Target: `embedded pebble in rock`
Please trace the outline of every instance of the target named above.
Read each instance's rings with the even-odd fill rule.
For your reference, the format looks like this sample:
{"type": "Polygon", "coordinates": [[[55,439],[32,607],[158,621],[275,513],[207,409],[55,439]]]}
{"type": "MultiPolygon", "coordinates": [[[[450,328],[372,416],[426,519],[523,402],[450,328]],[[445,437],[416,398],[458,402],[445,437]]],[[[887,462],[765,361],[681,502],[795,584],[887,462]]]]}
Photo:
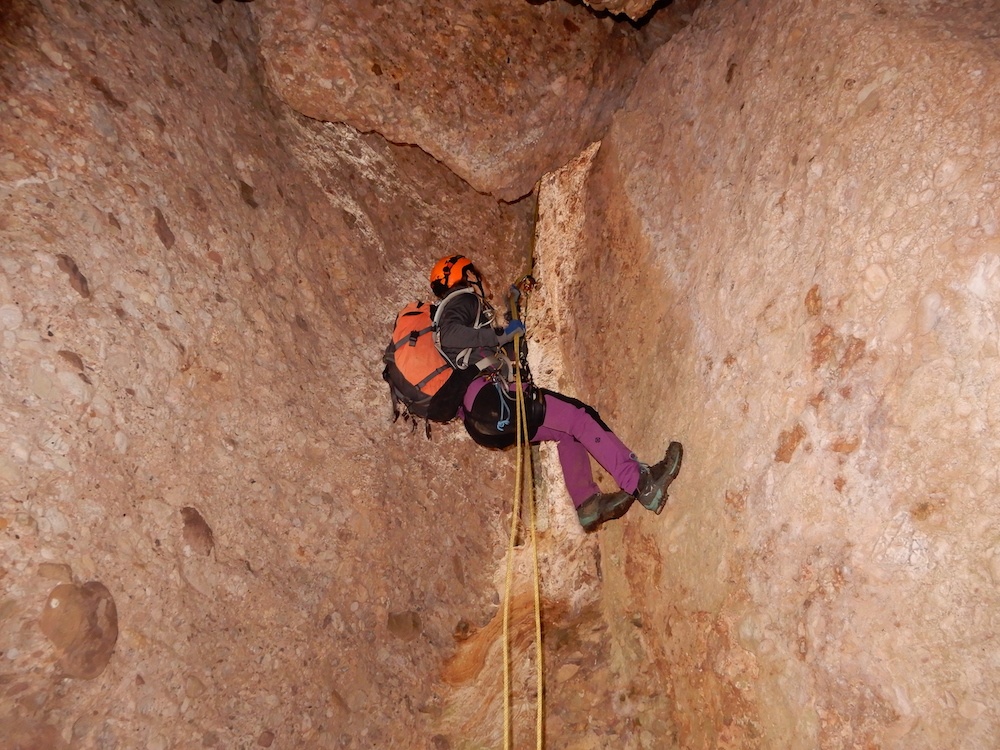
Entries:
{"type": "Polygon", "coordinates": [[[0,734],[5,750],[68,750],[69,746],[63,739],[58,728],[39,722],[13,716],[7,716],[0,714],[0,734]]]}
{"type": "Polygon", "coordinates": [[[165,248],[169,250],[174,246],[176,239],[159,207],[153,209],[156,233],[165,248]]]}
{"type": "Polygon", "coordinates": [[[389,613],[387,623],[389,632],[396,637],[404,640],[411,641],[419,636],[420,632],[420,616],[415,612],[409,611],[400,613],[389,613]]]}
{"type": "Polygon", "coordinates": [[[864,273],[863,288],[866,294],[871,302],[878,302],[884,297],[890,282],[889,276],[883,267],[878,264],[872,264],[867,267],[864,273]]]}
{"type": "Polygon", "coordinates": [[[50,592],[39,622],[41,630],[56,648],[60,668],[67,676],[83,679],[94,679],[104,671],[110,661],[118,636],[118,614],[113,597],[104,585],[96,580],[81,585],[61,584],[50,592]]]}
{"type": "Polygon", "coordinates": [[[185,693],[186,697],[193,699],[202,695],[205,691],[205,685],[196,677],[192,676],[188,676],[185,681],[185,693]]]}
{"type": "Polygon", "coordinates": [[[15,305],[7,304],[0,306],[0,327],[6,330],[15,331],[20,327],[23,321],[23,315],[20,309],[15,305]]]}
{"type": "Polygon", "coordinates": [[[75,260],[67,254],[61,254],[56,257],[58,257],[58,266],[67,276],[71,287],[82,297],[86,299],[90,298],[91,294],[87,279],[80,270],[75,260]]]}
{"type": "Polygon", "coordinates": [[[185,507],[180,510],[183,522],[183,537],[185,542],[194,553],[202,555],[209,555],[214,547],[214,536],[211,528],[198,511],[192,507],[185,507]]]}
{"type": "Polygon", "coordinates": [[[43,563],[38,566],[38,575],[47,579],[68,583],[72,581],[72,570],[69,565],[53,563],[43,563]]]}

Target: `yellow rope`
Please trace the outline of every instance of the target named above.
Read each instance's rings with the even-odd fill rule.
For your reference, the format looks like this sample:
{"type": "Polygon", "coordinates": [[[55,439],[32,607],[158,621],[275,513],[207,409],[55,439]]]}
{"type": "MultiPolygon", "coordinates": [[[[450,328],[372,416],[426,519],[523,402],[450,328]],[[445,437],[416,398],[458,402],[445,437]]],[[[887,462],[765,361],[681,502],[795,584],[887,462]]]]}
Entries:
{"type": "MultiPolygon", "coordinates": [[[[542,750],[544,741],[543,687],[544,689],[541,619],[541,599],[536,520],[536,505],[534,501],[534,483],[531,469],[529,433],[519,366],[516,372],[517,394],[520,432],[523,434],[524,442],[523,450],[527,458],[528,472],[528,502],[533,559],[534,585],[535,646],[536,654],[536,750],[542,750]]],[[[515,351],[520,351],[517,347],[519,342],[515,339],[515,351]]]]}
{"type": "Polygon", "coordinates": [[[520,336],[514,337],[517,420],[515,485],[506,572],[503,621],[504,699],[504,749],[510,750],[512,738],[511,729],[511,680],[509,624],[510,616],[510,606],[513,578],[513,558],[522,497],[522,488],[527,484],[531,541],[533,556],[536,671],[536,750],[542,750],[544,742],[543,680],[543,665],[541,623],[541,597],[536,522],[536,509],[534,499],[534,483],[531,462],[529,435],[520,366],[520,336]]]}
{"type": "Polygon", "coordinates": [[[509,632],[510,604],[513,576],[513,558],[517,529],[517,525],[520,509],[523,454],[520,443],[520,428],[518,432],[516,463],[516,480],[506,565],[505,588],[503,616],[503,679],[504,701],[504,750],[510,750],[511,744],[511,702],[510,671],[510,645],[509,632]]]}
{"type": "MultiPolygon", "coordinates": [[[[511,593],[513,586],[513,558],[518,524],[520,517],[521,495],[525,482],[524,466],[526,462],[531,542],[533,551],[537,710],[536,742],[537,750],[543,750],[543,667],[542,656],[540,580],[536,528],[536,513],[534,497],[534,481],[531,462],[529,435],[520,368],[520,354],[521,336],[516,334],[513,342],[515,355],[514,363],[516,387],[516,454],[515,485],[506,569],[503,621],[504,702],[504,750],[510,750],[512,738],[511,729],[511,682],[509,622],[511,593]]],[[[536,234],[533,230],[528,256],[528,272],[517,282],[526,298],[534,281],[532,277],[536,234]]],[[[534,193],[536,198],[532,227],[538,223],[540,178],[535,186],[534,193]]],[[[511,297],[509,308],[512,313],[517,309],[515,298],[511,297]]]]}

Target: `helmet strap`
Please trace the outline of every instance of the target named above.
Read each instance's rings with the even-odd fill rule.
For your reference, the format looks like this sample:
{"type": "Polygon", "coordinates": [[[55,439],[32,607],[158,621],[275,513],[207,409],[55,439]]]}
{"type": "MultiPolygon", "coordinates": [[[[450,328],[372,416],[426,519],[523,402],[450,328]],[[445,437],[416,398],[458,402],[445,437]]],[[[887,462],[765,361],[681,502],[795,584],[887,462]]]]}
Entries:
{"type": "Polygon", "coordinates": [[[482,281],[480,275],[476,272],[476,281],[470,281],[469,284],[475,289],[478,296],[485,301],[485,293],[482,281]]]}

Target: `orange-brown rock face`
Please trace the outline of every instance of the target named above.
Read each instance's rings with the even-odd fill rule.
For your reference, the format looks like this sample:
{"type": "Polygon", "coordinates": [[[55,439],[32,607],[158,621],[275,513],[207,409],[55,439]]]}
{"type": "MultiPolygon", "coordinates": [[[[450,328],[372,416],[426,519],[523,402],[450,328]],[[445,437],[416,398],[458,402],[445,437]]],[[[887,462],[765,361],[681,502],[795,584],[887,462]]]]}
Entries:
{"type": "MultiPolygon", "coordinates": [[[[0,5],[0,738],[4,748],[394,748],[446,750],[502,744],[500,597],[513,457],[476,448],[457,425],[436,426],[432,440],[391,421],[379,362],[393,315],[412,298],[429,299],[426,270],[440,254],[470,253],[501,290],[527,263],[531,201],[507,204],[469,187],[515,196],[552,165],[542,180],[534,290],[525,315],[537,382],[588,401],[643,460],[655,461],[671,438],[686,443],[685,464],[660,517],[635,506],[623,519],[585,537],[564,490],[554,446],[541,446],[536,469],[543,605],[546,747],[555,750],[702,748],[994,750],[1000,731],[995,639],[1000,615],[1000,523],[996,518],[1000,409],[1000,117],[996,3],[721,1],[698,10],[690,27],[640,65],[657,31],[621,29],[571,3],[401,7],[291,3],[15,0],[0,5]],[[297,114],[266,87],[254,17],[262,21],[272,79],[284,95],[317,85],[368,118],[356,128],[407,128],[455,172],[418,148],[297,114]]],[[[535,729],[533,550],[525,543],[514,549],[513,682],[516,747],[531,746],[535,729]]]]}
{"type": "Polygon", "coordinates": [[[606,3],[599,0],[586,0],[586,5],[599,11],[606,11],[613,14],[623,14],[632,19],[637,20],[641,19],[647,15],[656,2],[656,0],[608,0],[606,3]]]}
{"type": "Polygon", "coordinates": [[[0,7],[0,691],[0,746],[30,748],[421,747],[436,710],[437,668],[451,652],[456,621],[485,622],[494,608],[491,578],[508,471],[501,457],[480,453],[453,428],[441,427],[430,441],[391,419],[379,361],[395,312],[412,298],[430,299],[426,271],[438,255],[465,251],[499,279],[524,266],[531,206],[498,206],[422,152],[344,127],[305,121],[263,91],[248,6],[230,2],[31,3],[18,0],[0,7]]]}
{"type": "Polygon", "coordinates": [[[470,3],[428,2],[357,2],[350,0],[275,2],[259,0],[252,7],[261,29],[261,46],[271,85],[293,108],[313,118],[346,123],[362,131],[377,131],[392,142],[415,144],[451,168],[476,189],[511,201],[528,193],[544,171],[560,166],[601,133],[625,98],[643,61],[662,38],[662,24],[677,28],[667,14],[643,31],[598,16],[584,6],[561,2],[533,3],[505,0],[474,0],[470,3]]]}
{"type": "Polygon", "coordinates": [[[643,627],[622,642],[646,644],[631,657],[638,668],[654,662],[670,677],[671,719],[679,747],[774,748],[993,748],[1000,733],[1000,688],[994,643],[1000,612],[997,517],[1000,386],[996,310],[1000,297],[1000,65],[996,52],[1000,17],[995,3],[729,3],[702,8],[690,26],[653,57],[596,153],[541,188],[541,283],[576,317],[563,327],[564,379],[589,396],[641,456],[653,456],[670,437],[686,442],[685,464],[663,516],[627,514],[620,536],[604,536],[603,552],[621,556],[620,570],[604,577],[610,612],[638,615],[643,627]]]}

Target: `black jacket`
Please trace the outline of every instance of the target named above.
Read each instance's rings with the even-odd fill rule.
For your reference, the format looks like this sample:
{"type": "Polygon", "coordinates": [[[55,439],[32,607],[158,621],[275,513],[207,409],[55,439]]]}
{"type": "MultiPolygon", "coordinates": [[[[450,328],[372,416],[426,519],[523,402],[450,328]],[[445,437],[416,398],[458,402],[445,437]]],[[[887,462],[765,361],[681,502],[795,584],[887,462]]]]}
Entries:
{"type": "MultiPolygon", "coordinates": [[[[496,353],[501,335],[491,327],[487,307],[474,292],[455,296],[447,303],[439,321],[440,345],[446,356],[454,362],[461,359],[468,362],[466,369],[461,369],[451,376],[461,378],[467,388],[480,373],[476,365],[480,360],[496,353]]],[[[465,412],[464,424],[471,437],[480,445],[491,448],[504,449],[516,443],[516,404],[512,392],[505,396],[491,383],[479,391],[470,411],[465,412]]],[[[545,415],[544,394],[529,384],[526,391],[526,411],[528,419],[529,440],[533,438],[545,415]]]]}
{"type": "Polygon", "coordinates": [[[499,345],[499,335],[489,324],[488,308],[474,292],[457,295],[447,302],[439,322],[439,332],[441,349],[448,358],[461,369],[465,369],[462,364],[474,366],[480,359],[493,353],[499,345]],[[462,353],[471,349],[470,355],[463,360],[462,353]]]}

